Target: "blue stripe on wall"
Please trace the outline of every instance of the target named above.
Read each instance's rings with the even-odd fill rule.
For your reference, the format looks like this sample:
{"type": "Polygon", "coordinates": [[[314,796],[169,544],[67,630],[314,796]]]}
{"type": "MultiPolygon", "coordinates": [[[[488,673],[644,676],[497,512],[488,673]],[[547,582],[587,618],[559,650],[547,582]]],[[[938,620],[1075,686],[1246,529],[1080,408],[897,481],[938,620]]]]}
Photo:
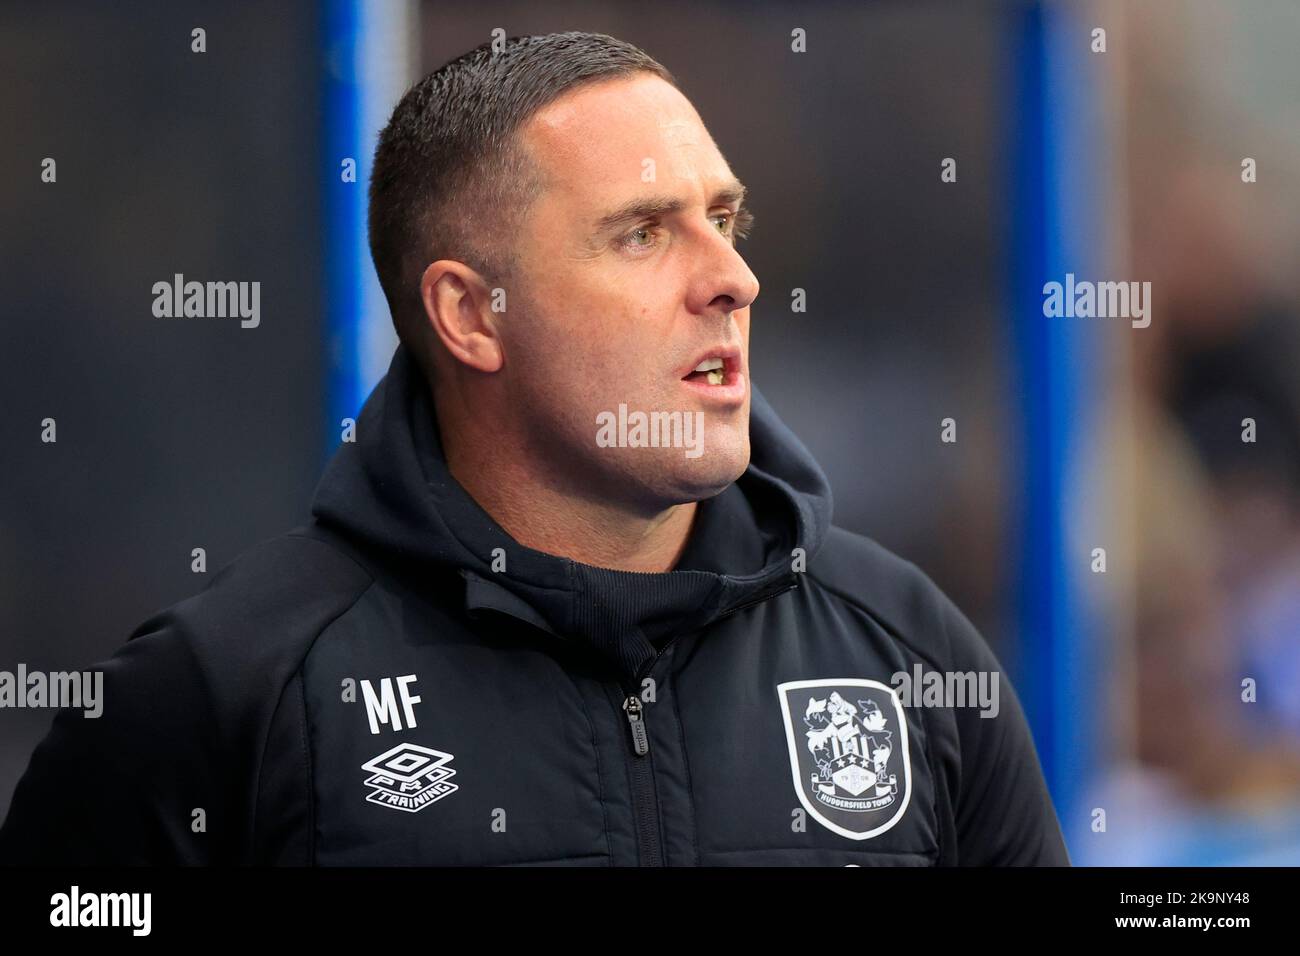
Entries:
{"type": "Polygon", "coordinates": [[[360,85],[356,70],[360,12],[356,0],[327,0],[323,8],[322,40],[323,54],[323,155],[326,316],[326,403],[328,415],[324,423],[324,448],[328,456],[340,442],[341,419],[355,416],[364,400],[356,357],[361,333],[362,270],[369,267],[365,225],[365,182],[361,175],[360,136],[360,85]],[[346,156],[358,162],[357,182],[343,182],[341,164],[346,156]]]}
{"type": "Polygon", "coordinates": [[[1068,532],[1080,508],[1081,443],[1092,426],[1096,395],[1092,392],[1098,332],[1088,320],[1044,317],[1042,285],[1072,272],[1079,278],[1092,278],[1098,241],[1090,203],[1100,198],[1096,170],[1089,167],[1098,152],[1096,117],[1080,57],[1088,56],[1089,29],[1058,9],[1033,2],[1015,10],[1010,55],[1013,70],[1007,142],[1011,236],[1009,319],[1014,375],[1009,392],[1018,444],[1011,457],[1019,466],[1013,575],[1018,635],[1008,664],[1034,733],[1044,771],[1067,837],[1086,831],[1087,810],[1082,804],[1092,771],[1104,695],[1095,694],[1095,620],[1084,604],[1079,581],[1089,570],[1092,543],[1072,540],[1068,532]]]}

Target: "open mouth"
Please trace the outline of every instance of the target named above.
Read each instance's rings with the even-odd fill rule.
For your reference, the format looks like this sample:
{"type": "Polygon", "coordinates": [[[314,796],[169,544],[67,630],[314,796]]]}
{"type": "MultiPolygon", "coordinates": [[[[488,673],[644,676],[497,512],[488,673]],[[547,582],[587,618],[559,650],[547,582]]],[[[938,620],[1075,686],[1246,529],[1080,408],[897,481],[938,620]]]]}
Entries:
{"type": "Polygon", "coordinates": [[[697,365],[682,375],[681,381],[699,400],[711,403],[711,407],[720,408],[724,406],[737,408],[743,404],[748,393],[742,350],[724,345],[696,356],[697,365]]]}
{"type": "Polygon", "coordinates": [[[700,362],[697,367],[684,377],[684,380],[698,383],[718,386],[725,384],[727,377],[727,369],[726,364],[722,358],[711,358],[700,362]]]}

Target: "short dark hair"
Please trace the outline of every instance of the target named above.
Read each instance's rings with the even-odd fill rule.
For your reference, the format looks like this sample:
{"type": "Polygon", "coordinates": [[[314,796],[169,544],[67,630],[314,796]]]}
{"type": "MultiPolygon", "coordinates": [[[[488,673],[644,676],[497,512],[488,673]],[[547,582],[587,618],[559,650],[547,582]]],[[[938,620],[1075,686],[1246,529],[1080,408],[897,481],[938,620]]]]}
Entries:
{"type": "Polygon", "coordinates": [[[515,138],[516,130],[538,111],[578,85],[646,72],[678,85],[670,72],[638,47],[601,33],[570,32],[508,38],[494,51],[492,40],[445,64],[406,91],[378,139],[369,186],[369,239],[371,254],[400,338],[412,348],[423,366],[425,358],[419,336],[418,280],[428,263],[444,258],[464,262],[496,283],[508,277],[516,262],[508,236],[544,183],[515,138]]]}

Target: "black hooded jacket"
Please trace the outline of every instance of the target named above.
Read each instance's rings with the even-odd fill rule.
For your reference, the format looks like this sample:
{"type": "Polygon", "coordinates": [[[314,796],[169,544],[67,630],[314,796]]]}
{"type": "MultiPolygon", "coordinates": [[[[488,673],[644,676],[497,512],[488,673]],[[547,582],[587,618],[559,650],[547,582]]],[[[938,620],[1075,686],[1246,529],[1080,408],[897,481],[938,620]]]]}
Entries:
{"type": "Polygon", "coordinates": [[[751,406],[752,465],[734,485],[700,505],[686,552],[673,572],[648,574],[601,569],[525,548],[513,541],[450,476],[441,452],[432,402],[407,352],[401,348],[359,417],[356,442],[342,445],[319,483],[310,524],[253,547],[220,572],[204,591],[149,618],[104,664],[103,716],[63,710],[19,783],[0,840],[2,863],[570,865],[1068,865],[1068,858],[1020,704],[986,643],[962,614],[917,568],[867,539],[830,526],[830,491],[817,464],[756,391],[751,406]],[[894,674],[1000,679],[997,713],[967,702],[914,699],[894,674]]]}

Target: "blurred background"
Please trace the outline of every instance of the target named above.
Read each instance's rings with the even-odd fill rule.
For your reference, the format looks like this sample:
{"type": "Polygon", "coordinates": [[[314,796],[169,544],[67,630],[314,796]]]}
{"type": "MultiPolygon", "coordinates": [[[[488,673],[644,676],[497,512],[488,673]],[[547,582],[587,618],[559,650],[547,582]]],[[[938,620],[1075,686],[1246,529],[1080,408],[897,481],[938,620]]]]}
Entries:
{"type": "MultiPolygon", "coordinates": [[[[1300,96],[1300,7],[1290,0],[1146,0],[1142,3],[803,2],[519,3],[331,0],[323,4],[9,3],[0,9],[0,110],[9,147],[0,152],[0,364],[6,405],[0,428],[0,669],[79,670],[108,657],[146,616],[195,592],[242,550],[306,520],[313,487],[341,431],[385,369],[396,339],[365,248],[365,189],[374,138],[407,84],[490,37],[579,29],[609,33],[640,45],[676,75],[751,196],[757,227],[741,248],[764,288],[751,313],[754,380],[831,476],[837,523],[878,540],[930,573],[991,642],[1025,704],[1074,862],[1087,865],[1300,864],[1300,96]],[[261,282],[261,323],[154,318],[152,284],[174,276],[261,282]],[[1044,317],[1043,283],[1078,280],[1151,282],[1149,327],[1121,318],[1044,317]],[[40,442],[44,418],[57,420],[57,444],[40,442]],[[207,573],[191,571],[193,548],[207,550],[207,573]],[[791,311],[792,290],[806,290],[807,312],[791,311]],[[41,182],[44,159],[56,160],[57,182],[41,182]],[[948,417],[958,440],[940,441],[948,417]]],[[[0,816],[53,711],[0,709],[0,816]]]]}

